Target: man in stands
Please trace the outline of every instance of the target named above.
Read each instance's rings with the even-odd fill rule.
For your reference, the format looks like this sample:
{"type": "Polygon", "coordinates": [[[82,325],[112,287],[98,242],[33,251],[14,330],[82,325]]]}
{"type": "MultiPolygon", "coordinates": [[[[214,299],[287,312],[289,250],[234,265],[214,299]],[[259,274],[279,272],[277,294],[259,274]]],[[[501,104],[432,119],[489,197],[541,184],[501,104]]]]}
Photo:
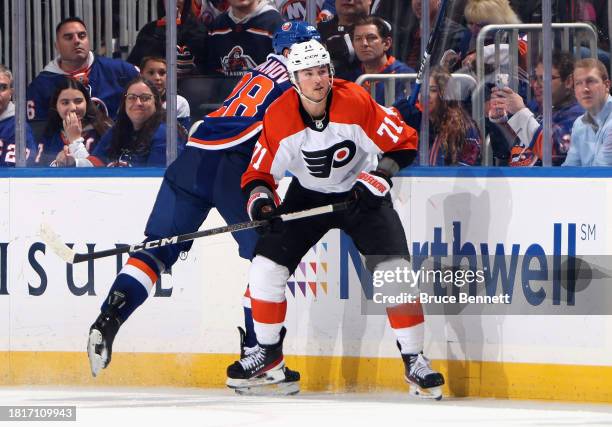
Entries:
{"type": "MultiPolygon", "coordinates": [[[[11,71],[5,66],[0,64],[0,167],[14,167],[16,158],[15,131],[15,107],[12,101],[13,91],[13,77],[11,71]]],[[[37,149],[30,127],[26,122],[26,161],[30,160],[36,155],[37,149]]]]}
{"type": "Polygon", "coordinates": [[[337,77],[350,80],[355,72],[359,72],[359,60],[357,59],[350,35],[356,22],[370,14],[371,0],[335,0],[336,14],[331,20],[320,22],[317,27],[320,34],[326,47],[330,53],[335,71],[337,77]]]}
{"type": "Polygon", "coordinates": [[[576,61],[573,77],[574,81],[574,90],[577,101],[586,111],[583,115],[577,118],[572,129],[570,149],[562,166],[612,166],[612,96],[610,96],[610,81],[607,69],[603,63],[596,59],[589,58],[576,61]]]}
{"type": "Polygon", "coordinates": [[[58,54],[28,86],[26,94],[28,114],[28,120],[42,120],[47,118],[50,99],[55,89],[56,82],[63,77],[67,76],[80,81],[89,91],[93,101],[113,119],[121,103],[121,98],[125,85],[139,74],[137,68],[127,62],[117,59],[112,59],[96,55],[90,50],[90,43],[87,30],[83,21],[77,17],[69,17],[60,22],[56,28],[56,47],[58,54]]]}
{"type": "Polygon", "coordinates": [[[265,0],[229,0],[230,8],[216,18],[209,29],[208,50],[208,57],[206,65],[207,72],[211,74],[221,74],[227,76],[240,76],[244,74],[250,69],[265,61],[268,54],[272,53],[272,37],[277,29],[281,26],[282,19],[278,11],[265,0]]]}
{"type": "MultiPolygon", "coordinates": [[[[361,63],[360,69],[352,80],[356,80],[361,74],[387,74],[412,73],[416,71],[387,53],[393,44],[391,25],[381,18],[374,16],[367,16],[356,23],[353,31],[352,40],[356,54],[361,63]]],[[[385,100],[384,81],[379,81],[365,83],[366,90],[371,90],[371,85],[375,85],[375,101],[382,105],[386,105],[385,100]]],[[[406,81],[396,80],[394,84],[395,88],[395,98],[388,103],[389,105],[400,99],[408,97],[406,89],[409,85],[406,81]]]]}
{"type": "MultiPolygon", "coordinates": [[[[541,114],[535,114],[525,104],[521,96],[508,87],[492,89],[489,117],[493,122],[498,123],[506,121],[504,113],[511,115],[507,122],[518,138],[511,150],[510,166],[537,166],[542,164],[542,133],[543,127],[541,114]]],[[[552,166],[558,166],[563,163],[570,147],[572,126],[577,117],[584,113],[584,109],[578,104],[574,95],[574,83],[573,79],[574,63],[573,55],[567,52],[555,51],[552,56],[552,72],[551,76],[552,100],[552,166]]],[[[544,68],[541,58],[536,67],[532,85],[538,110],[542,112],[544,68]]]]}

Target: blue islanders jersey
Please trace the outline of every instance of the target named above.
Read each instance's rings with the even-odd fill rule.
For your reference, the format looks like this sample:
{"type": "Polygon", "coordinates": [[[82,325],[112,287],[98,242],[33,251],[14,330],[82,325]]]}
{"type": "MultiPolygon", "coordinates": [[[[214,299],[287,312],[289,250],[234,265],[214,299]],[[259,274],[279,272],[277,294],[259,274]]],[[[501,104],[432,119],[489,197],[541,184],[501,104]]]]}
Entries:
{"type": "MultiPolygon", "coordinates": [[[[112,128],[103,136],[91,155],[87,159],[95,166],[104,166],[117,167],[121,166],[128,167],[166,167],[166,125],[161,123],[152,138],[150,149],[147,154],[140,153],[127,149],[122,151],[121,155],[116,159],[111,159],[108,155],[108,151],[111,145],[114,128],[112,128]]],[[[184,140],[177,139],[179,155],[183,147],[184,140]]]]}
{"type": "Polygon", "coordinates": [[[209,29],[209,37],[207,42],[208,58],[206,62],[207,68],[207,73],[220,73],[226,76],[241,76],[266,60],[269,53],[273,52],[272,39],[275,32],[281,25],[283,21],[278,11],[266,2],[260,2],[256,9],[249,17],[239,21],[231,14],[231,9],[217,17],[209,29]]]}
{"type": "MultiPolygon", "coordinates": [[[[59,131],[50,137],[43,136],[38,145],[38,152],[34,160],[35,166],[49,166],[53,163],[60,151],[64,149],[65,146],[69,145],[69,141],[64,136],[63,132],[59,131]]],[[[91,153],[95,147],[100,137],[97,132],[93,127],[89,126],[82,131],[82,135],[86,149],[91,153]]]]}
{"type": "MultiPolygon", "coordinates": [[[[15,148],[15,119],[14,115],[4,115],[0,117],[0,167],[15,167],[15,162],[16,151],[15,148]]],[[[37,149],[30,126],[26,123],[26,162],[30,163],[36,154],[37,149]]]]}
{"type": "Polygon", "coordinates": [[[43,70],[29,85],[26,92],[28,120],[42,120],[47,118],[50,100],[54,92],[57,81],[63,77],[70,77],[78,80],[88,88],[92,99],[102,110],[107,112],[110,117],[114,119],[119,108],[124,89],[128,82],[138,76],[138,70],[133,65],[121,60],[97,56],[90,52],[90,58],[85,68],[71,73],[66,73],[59,67],[58,60],[51,61],[43,70]]]}
{"type": "Polygon", "coordinates": [[[187,145],[208,150],[222,150],[237,146],[244,143],[251,145],[247,149],[252,148],[262,128],[263,115],[270,104],[291,87],[285,64],[285,57],[278,55],[269,55],[267,61],[263,63],[244,75],[240,81],[219,109],[207,115],[200,121],[194,124],[187,145]]]}

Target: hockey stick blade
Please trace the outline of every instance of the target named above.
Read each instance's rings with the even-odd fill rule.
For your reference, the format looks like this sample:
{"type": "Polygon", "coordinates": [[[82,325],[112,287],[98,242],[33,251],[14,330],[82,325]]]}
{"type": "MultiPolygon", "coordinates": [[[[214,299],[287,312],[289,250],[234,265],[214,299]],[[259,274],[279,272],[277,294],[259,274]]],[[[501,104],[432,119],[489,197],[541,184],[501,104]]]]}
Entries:
{"type": "Polygon", "coordinates": [[[40,230],[40,235],[42,239],[52,250],[54,252],[67,263],[71,264],[75,262],[76,252],[62,242],[60,236],[54,232],[50,225],[46,223],[42,223],[40,230]]]}
{"type": "MultiPolygon", "coordinates": [[[[63,242],[58,234],[54,232],[48,224],[41,224],[40,235],[45,243],[61,258],[67,263],[74,264],[124,253],[130,253],[145,249],[150,249],[194,240],[198,238],[256,228],[268,224],[269,220],[259,220],[240,223],[169,237],[114,248],[105,250],[87,253],[77,253],[63,242]]],[[[327,205],[302,211],[295,212],[279,215],[283,221],[288,221],[320,215],[344,210],[349,207],[350,202],[343,202],[335,204],[327,205]]]]}

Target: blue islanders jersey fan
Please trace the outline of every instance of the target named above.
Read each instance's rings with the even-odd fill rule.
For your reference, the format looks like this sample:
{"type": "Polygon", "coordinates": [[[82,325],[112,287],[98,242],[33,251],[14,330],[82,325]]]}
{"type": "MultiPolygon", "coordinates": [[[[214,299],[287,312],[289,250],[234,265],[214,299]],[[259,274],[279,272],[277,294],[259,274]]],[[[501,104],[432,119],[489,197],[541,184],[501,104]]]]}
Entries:
{"type": "Polygon", "coordinates": [[[208,72],[219,73],[229,76],[239,76],[245,74],[248,70],[265,61],[268,54],[273,51],[272,40],[275,31],[281,26],[282,20],[279,12],[265,1],[261,1],[254,12],[241,19],[236,18],[231,9],[217,17],[211,26],[208,39],[209,54],[207,64],[208,72]]]}
{"type": "MultiPolygon", "coordinates": [[[[70,144],[63,132],[58,132],[50,137],[43,137],[38,144],[38,153],[34,161],[35,165],[40,166],[55,166],[54,162],[57,156],[57,154],[70,144]]],[[[100,137],[97,132],[91,125],[83,129],[82,134],[85,148],[91,153],[95,148],[100,137]]]]}
{"type": "Polygon", "coordinates": [[[50,100],[55,90],[56,83],[60,78],[67,76],[78,80],[89,89],[91,98],[103,111],[107,112],[110,117],[114,119],[121,102],[121,98],[125,85],[139,74],[137,68],[125,61],[98,56],[90,52],[87,66],[82,69],[71,73],[67,73],[61,69],[58,63],[58,59],[51,61],[35,79],[28,85],[26,93],[28,116],[29,120],[39,120],[46,119],[50,100]]]}
{"type": "MultiPolygon", "coordinates": [[[[560,166],[565,160],[570,147],[572,127],[576,119],[584,113],[584,109],[576,102],[571,103],[554,109],[552,115],[552,166],[560,166]]],[[[515,143],[511,150],[511,157],[509,165],[514,167],[529,166],[541,166],[543,155],[542,147],[543,135],[543,125],[540,124],[530,142],[529,146],[522,145],[520,140],[515,143]]],[[[541,116],[536,119],[541,123],[542,118],[541,116]]]]}
{"type": "MultiPolygon", "coordinates": [[[[15,109],[14,105],[11,101],[4,112],[0,116],[0,167],[14,167],[16,160],[15,133],[15,109]]],[[[30,126],[26,123],[26,162],[29,163],[34,159],[37,149],[30,126]]]]}
{"type": "MultiPolygon", "coordinates": [[[[162,122],[153,135],[149,149],[144,151],[124,149],[117,159],[111,159],[108,154],[113,138],[113,134],[114,128],[110,129],[101,139],[99,144],[97,144],[91,156],[87,158],[94,166],[127,167],[165,167],[166,163],[166,125],[162,122]]],[[[178,149],[180,154],[183,145],[179,139],[178,149]]]]}

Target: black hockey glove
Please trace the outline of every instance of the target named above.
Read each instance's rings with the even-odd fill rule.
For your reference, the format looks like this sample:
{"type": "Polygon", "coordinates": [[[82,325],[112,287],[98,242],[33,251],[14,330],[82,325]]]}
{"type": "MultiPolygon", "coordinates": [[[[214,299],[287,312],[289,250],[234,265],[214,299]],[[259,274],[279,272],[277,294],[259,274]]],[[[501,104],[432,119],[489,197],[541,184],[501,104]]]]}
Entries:
{"type": "Polygon", "coordinates": [[[390,178],[383,173],[378,171],[365,172],[365,171],[359,174],[352,190],[352,195],[356,209],[364,210],[377,209],[382,205],[383,201],[389,192],[392,186],[392,182],[390,178]]]}
{"type": "Polygon", "coordinates": [[[249,216],[252,221],[265,220],[269,221],[268,225],[256,228],[256,231],[262,235],[271,232],[281,232],[283,222],[279,215],[278,209],[275,202],[272,194],[267,188],[261,187],[257,187],[252,190],[247,203],[247,211],[249,216]]]}

